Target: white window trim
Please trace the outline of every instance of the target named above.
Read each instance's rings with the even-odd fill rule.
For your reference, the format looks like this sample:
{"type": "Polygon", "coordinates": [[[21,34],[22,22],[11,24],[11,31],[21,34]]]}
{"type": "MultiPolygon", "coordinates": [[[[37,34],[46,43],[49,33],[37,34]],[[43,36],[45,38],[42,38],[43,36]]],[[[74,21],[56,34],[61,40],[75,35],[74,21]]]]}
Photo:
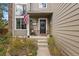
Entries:
{"type": "Polygon", "coordinates": [[[24,18],[24,16],[16,16],[16,5],[22,5],[20,4],[15,4],[15,9],[14,7],[15,11],[14,12],[15,16],[14,14],[15,18],[15,22],[14,25],[15,23],[14,27],[15,25],[15,30],[26,30],[27,29],[27,25],[26,24],[26,29],[17,29],[16,26],[16,18],[24,18]]]}
{"type": "Polygon", "coordinates": [[[42,7],[41,3],[39,3],[39,8],[43,8],[41,9],[47,8],[47,4],[46,2],[46,7],[42,7]]]}

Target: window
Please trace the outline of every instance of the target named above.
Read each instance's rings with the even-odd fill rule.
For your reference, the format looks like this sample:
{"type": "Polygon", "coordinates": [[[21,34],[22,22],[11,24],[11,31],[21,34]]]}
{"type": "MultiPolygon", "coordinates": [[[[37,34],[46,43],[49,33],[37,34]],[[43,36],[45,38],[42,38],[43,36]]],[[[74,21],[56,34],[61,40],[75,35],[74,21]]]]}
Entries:
{"type": "Polygon", "coordinates": [[[47,8],[47,4],[45,3],[40,3],[39,6],[39,8],[47,8]]]}
{"type": "Polygon", "coordinates": [[[24,20],[24,15],[26,12],[26,7],[25,9],[26,5],[24,4],[16,4],[15,7],[15,13],[16,25],[15,24],[16,27],[14,28],[19,29],[26,29],[26,23],[25,25],[23,18],[24,20]]]}
{"type": "Polygon", "coordinates": [[[26,6],[24,5],[16,5],[16,15],[19,16],[20,16],[24,15],[26,10],[26,6]]]}
{"type": "Polygon", "coordinates": [[[26,29],[26,25],[23,20],[23,18],[16,18],[16,29],[26,29]]]}

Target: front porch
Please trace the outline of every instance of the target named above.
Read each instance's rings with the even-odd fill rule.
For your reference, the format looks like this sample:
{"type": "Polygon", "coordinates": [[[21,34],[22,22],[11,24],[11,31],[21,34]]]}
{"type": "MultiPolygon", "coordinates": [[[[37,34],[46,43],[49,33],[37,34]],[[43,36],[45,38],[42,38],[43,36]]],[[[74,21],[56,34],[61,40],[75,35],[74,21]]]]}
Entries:
{"type": "Polygon", "coordinates": [[[29,15],[30,21],[29,22],[29,26],[26,28],[30,27],[29,28],[27,32],[29,31],[29,33],[27,33],[27,35],[32,36],[48,36],[46,35],[50,34],[50,24],[52,13],[28,13],[29,15]]]}
{"type": "Polygon", "coordinates": [[[23,17],[20,17],[14,20],[14,21],[13,25],[12,23],[13,27],[12,33],[13,37],[25,37],[29,36],[27,37],[32,36],[46,36],[51,33],[51,23],[50,25],[52,18],[52,13],[28,13],[29,15],[29,20],[26,26],[23,27],[24,23],[23,22],[23,17]],[[18,29],[18,27],[19,27],[19,28],[18,29]],[[25,27],[26,27],[26,28],[25,29],[25,27]]]}

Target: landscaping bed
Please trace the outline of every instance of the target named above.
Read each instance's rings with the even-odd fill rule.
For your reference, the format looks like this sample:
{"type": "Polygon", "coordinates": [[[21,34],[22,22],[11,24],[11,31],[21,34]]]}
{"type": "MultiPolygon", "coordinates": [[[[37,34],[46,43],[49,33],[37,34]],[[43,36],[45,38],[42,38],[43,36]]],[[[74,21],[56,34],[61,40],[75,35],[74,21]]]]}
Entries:
{"type": "Polygon", "coordinates": [[[8,34],[4,35],[0,35],[0,56],[5,56],[8,48],[9,42],[8,34]]]}
{"type": "Polygon", "coordinates": [[[11,43],[10,44],[8,53],[12,56],[26,56],[24,55],[29,56],[36,56],[37,54],[37,44],[36,40],[32,39],[28,38],[30,39],[22,38],[17,38],[19,37],[15,38],[11,41],[11,43]]]}
{"type": "Polygon", "coordinates": [[[48,45],[49,51],[52,56],[61,56],[62,55],[60,50],[58,50],[60,49],[56,47],[58,46],[56,46],[54,37],[51,35],[50,35],[48,39],[48,45]]]}

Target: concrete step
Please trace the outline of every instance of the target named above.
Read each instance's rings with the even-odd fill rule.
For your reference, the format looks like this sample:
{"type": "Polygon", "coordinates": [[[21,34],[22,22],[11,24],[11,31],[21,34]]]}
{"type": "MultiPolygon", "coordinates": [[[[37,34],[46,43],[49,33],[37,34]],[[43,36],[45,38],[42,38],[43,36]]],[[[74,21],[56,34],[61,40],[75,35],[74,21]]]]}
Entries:
{"type": "Polygon", "coordinates": [[[47,41],[38,41],[38,43],[47,43],[47,41]]]}
{"type": "Polygon", "coordinates": [[[47,40],[38,40],[38,43],[47,43],[47,40]]]}
{"type": "Polygon", "coordinates": [[[36,38],[39,40],[48,40],[45,38],[36,38]]]}
{"type": "Polygon", "coordinates": [[[38,43],[38,46],[48,46],[48,44],[46,43],[38,43]]]}
{"type": "Polygon", "coordinates": [[[38,46],[37,56],[50,56],[50,54],[48,48],[47,37],[45,38],[41,37],[43,38],[37,38],[38,46]]]}
{"type": "Polygon", "coordinates": [[[30,38],[48,38],[45,36],[30,36],[30,38]]]}
{"type": "Polygon", "coordinates": [[[38,47],[48,47],[48,45],[38,45],[38,47]]]}

